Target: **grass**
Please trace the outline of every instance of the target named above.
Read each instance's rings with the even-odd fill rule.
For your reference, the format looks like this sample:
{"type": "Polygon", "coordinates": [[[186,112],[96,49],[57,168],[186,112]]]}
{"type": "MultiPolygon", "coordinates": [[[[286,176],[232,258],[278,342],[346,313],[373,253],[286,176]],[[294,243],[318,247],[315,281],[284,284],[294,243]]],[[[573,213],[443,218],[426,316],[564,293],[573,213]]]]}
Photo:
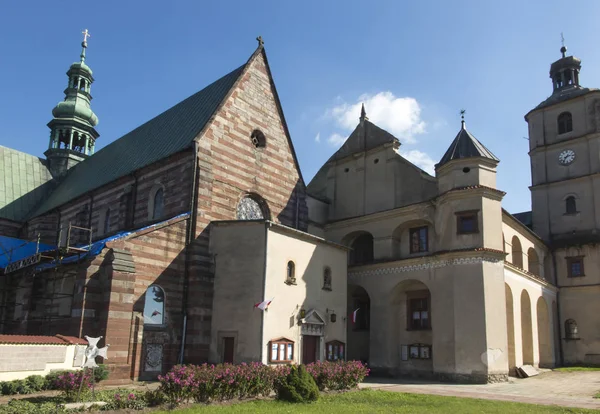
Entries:
{"type": "MultiPolygon", "coordinates": [[[[463,414],[476,413],[499,413],[516,412],[520,414],[533,413],[591,413],[597,411],[574,408],[568,408],[552,406],[546,406],[500,401],[401,393],[377,390],[361,390],[363,391],[324,395],[315,404],[300,405],[268,400],[256,401],[227,405],[199,405],[173,411],[179,414],[242,413],[343,413],[457,413],[463,414]]],[[[169,413],[165,411],[160,413],[169,413]]]]}
{"type": "Polygon", "coordinates": [[[600,371],[600,367],[586,366],[574,366],[570,367],[561,367],[553,369],[554,371],[563,372],[574,372],[595,371],[600,371]]]}

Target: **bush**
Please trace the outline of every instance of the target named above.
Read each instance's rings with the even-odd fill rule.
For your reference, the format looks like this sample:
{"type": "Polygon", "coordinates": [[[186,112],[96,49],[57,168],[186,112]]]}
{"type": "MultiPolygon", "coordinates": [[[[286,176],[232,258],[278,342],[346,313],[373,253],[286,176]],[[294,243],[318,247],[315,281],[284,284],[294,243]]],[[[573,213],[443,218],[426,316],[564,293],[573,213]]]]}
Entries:
{"type": "Polygon", "coordinates": [[[67,401],[74,401],[81,389],[81,395],[86,393],[92,388],[92,378],[91,371],[88,370],[82,371],[65,371],[57,376],[53,384],[53,388],[62,392],[67,401]]]}
{"type": "Polygon", "coordinates": [[[112,392],[108,397],[104,394],[102,400],[108,403],[103,408],[103,410],[114,410],[123,409],[144,410],[148,405],[145,393],[140,391],[126,390],[117,390],[116,392],[112,392]]]}
{"type": "Polygon", "coordinates": [[[317,362],[307,365],[307,370],[315,380],[319,389],[322,391],[326,389],[333,390],[343,390],[355,388],[370,372],[366,365],[359,361],[338,361],[336,362],[317,362]]]}
{"type": "Polygon", "coordinates": [[[94,369],[94,379],[96,383],[100,382],[109,378],[109,371],[105,364],[99,364],[97,368],[94,369]]]}
{"type": "Polygon", "coordinates": [[[8,404],[0,406],[0,414],[50,414],[61,413],[65,410],[55,404],[50,402],[38,404],[23,400],[11,400],[8,404]]]}
{"type": "Polygon", "coordinates": [[[44,390],[46,386],[46,382],[44,377],[40,375],[31,375],[26,378],[26,382],[28,383],[29,387],[32,391],[33,392],[37,392],[42,391],[44,390]]]}
{"type": "Polygon", "coordinates": [[[319,390],[313,378],[307,371],[304,365],[297,366],[293,366],[285,379],[277,383],[276,393],[278,399],[295,403],[303,403],[316,401],[319,397],[319,390]]]}
{"type": "Polygon", "coordinates": [[[1,383],[2,396],[3,395],[13,395],[17,394],[17,383],[14,381],[6,381],[1,383]]]}

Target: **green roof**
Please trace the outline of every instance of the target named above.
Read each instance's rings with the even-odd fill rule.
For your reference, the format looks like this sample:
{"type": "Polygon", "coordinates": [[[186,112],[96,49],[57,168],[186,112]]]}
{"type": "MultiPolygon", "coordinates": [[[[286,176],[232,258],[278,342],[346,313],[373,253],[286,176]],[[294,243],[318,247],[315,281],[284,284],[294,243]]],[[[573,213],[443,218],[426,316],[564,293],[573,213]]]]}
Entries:
{"type": "Polygon", "coordinates": [[[197,136],[208,122],[242,73],[246,65],[243,65],[186,99],[98,151],[92,156],[73,167],[52,193],[30,216],[34,217],[43,214],[73,199],[171,155],[190,147],[197,136]]]}
{"type": "Polygon", "coordinates": [[[19,222],[24,220],[28,213],[32,211],[49,192],[53,186],[52,176],[47,167],[44,159],[5,147],[0,146],[0,218],[19,222]]]}

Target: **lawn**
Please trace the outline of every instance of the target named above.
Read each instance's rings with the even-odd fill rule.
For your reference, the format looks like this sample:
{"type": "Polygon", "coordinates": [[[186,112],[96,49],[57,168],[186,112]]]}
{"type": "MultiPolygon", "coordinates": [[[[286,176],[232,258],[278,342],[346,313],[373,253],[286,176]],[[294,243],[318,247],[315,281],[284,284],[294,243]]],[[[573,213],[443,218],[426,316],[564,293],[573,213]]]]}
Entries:
{"type": "Polygon", "coordinates": [[[563,372],[573,372],[592,371],[600,371],[600,367],[595,367],[577,366],[573,366],[571,367],[562,367],[553,369],[554,371],[563,372]]]}
{"type": "Polygon", "coordinates": [[[190,408],[175,410],[179,414],[242,413],[378,413],[498,413],[516,412],[520,414],[529,413],[589,413],[597,411],[574,408],[567,408],[488,400],[401,393],[377,390],[363,390],[349,393],[323,395],[317,403],[304,405],[299,405],[267,400],[249,402],[227,405],[197,405],[190,408]]]}

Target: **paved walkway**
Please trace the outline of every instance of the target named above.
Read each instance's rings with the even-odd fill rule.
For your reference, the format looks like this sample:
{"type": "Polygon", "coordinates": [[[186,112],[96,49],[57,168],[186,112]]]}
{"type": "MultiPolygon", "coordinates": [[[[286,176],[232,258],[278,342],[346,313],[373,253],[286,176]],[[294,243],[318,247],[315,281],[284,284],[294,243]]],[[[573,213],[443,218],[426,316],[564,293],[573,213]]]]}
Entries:
{"type": "Polygon", "coordinates": [[[369,388],[400,392],[498,400],[557,406],[596,409],[600,409],[600,399],[596,399],[592,396],[600,391],[600,371],[592,372],[559,372],[549,371],[532,378],[524,379],[511,378],[508,383],[468,385],[430,382],[404,379],[372,378],[360,385],[360,388],[369,388]]]}

